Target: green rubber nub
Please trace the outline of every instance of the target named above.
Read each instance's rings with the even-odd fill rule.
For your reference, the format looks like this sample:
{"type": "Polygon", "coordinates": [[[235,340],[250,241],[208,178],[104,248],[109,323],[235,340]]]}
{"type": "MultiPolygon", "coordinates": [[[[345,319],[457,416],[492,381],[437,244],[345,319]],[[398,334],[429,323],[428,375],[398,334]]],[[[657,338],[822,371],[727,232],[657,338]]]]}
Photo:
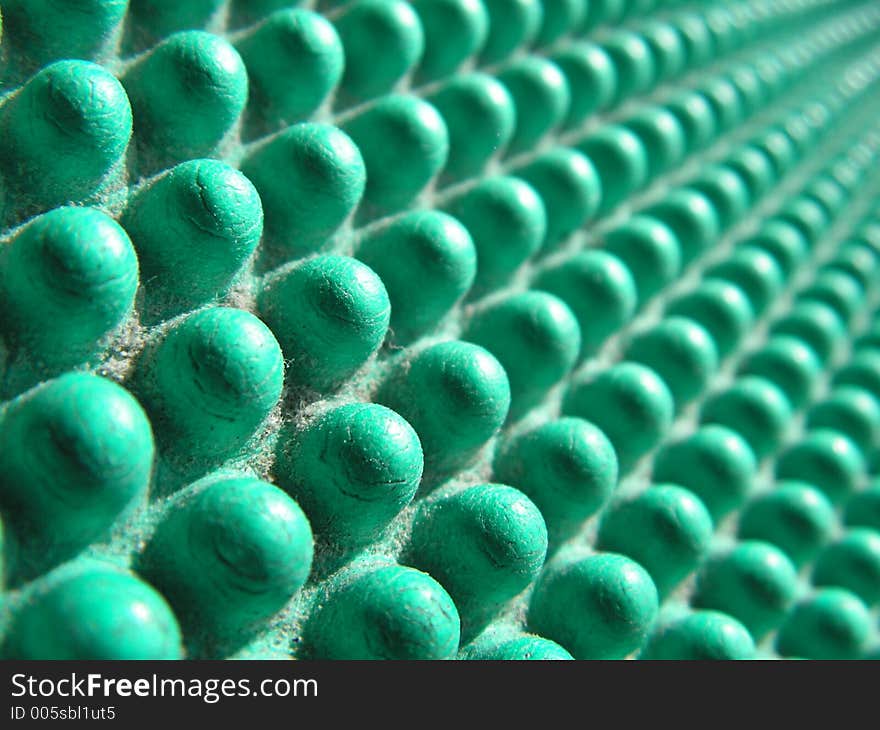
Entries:
{"type": "Polygon", "coordinates": [[[167,36],[176,31],[205,27],[213,14],[223,5],[223,0],[191,0],[185,3],[180,3],[175,0],[130,0],[129,8],[131,27],[144,37],[140,40],[148,42],[167,36]]]}
{"type": "Polygon", "coordinates": [[[580,350],[580,333],[578,323],[573,313],[562,300],[550,294],[534,291],[511,295],[477,311],[465,327],[462,337],[486,348],[497,358],[507,373],[511,392],[511,416],[518,417],[540,402],[550,388],[560,381],[574,366],[580,350]]]}
{"type": "Polygon", "coordinates": [[[858,282],[852,275],[840,271],[826,270],[818,273],[812,284],[798,293],[798,300],[820,301],[831,307],[848,327],[852,324],[859,312],[863,310],[865,303],[864,294],[858,282]]]}
{"type": "Polygon", "coordinates": [[[266,245],[282,251],[286,260],[319,250],[359,204],[366,184],[366,171],[361,153],[349,137],[337,128],[327,125],[306,123],[292,126],[255,151],[242,165],[242,171],[254,184],[260,195],[265,215],[266,245]]]}
{"type": "Polygon", "coordinates": [[[832,360],[847,337],[844,325],[837,313],[830,307],[818,301],[802,301],[794,303],[787,314],[774,321],[769,329],[770,335],[784,335],[800,339],[811,348],[822,365],[827,365],[832,360]]]}
{"type": "Polygon", "coordinates": [[[354,141],[363,157],[367,176],[365,202],[379,211],[394,211],[403,208],[415,198],[442,169],[446,163],[449,146],[448,130],[442,117],[432,105],[414,96],[387,95],[363,112],[345,123],[344,128],[354,141]]]}
{"type": "Polygon", "coordinates": [[[263,228],[263,213],[259,195],[249,180],[236,170],[217,160],[201,159],[182,163],[137,193],[130,201],[120,220],[131,237],[137,251],[143,280],[151,284],[143,288],[146,317],[167,316],[216,299],[227,291],[259,243],[263,228]]]}
{"type": "Polygon", "coordinates": [[[703,149],[715,138],[716,130],[715,118],[707,101],[702,95],[692,91],[682,91],[663,104],[677,119],[683,128],[686,153],[693,153],[703,149]]]}
{"type": "Polygon", "coordinates": [[[537,46],[542,47],[553,43],[561,37],[573,31],[581,25],[586,14],[588,4],[587,0],[561,0],[557,2],[544,2],[542,21],[535,42],[537,46]]]}
{"type": "Polygon", "coordinates": [[[359,546],[377,538],[393,518],[412,500],[422,476],[423,458],[419,440],[413,428],[394,411],[376,404],[349,404],[337,407],[323,414],[300,430],[283,434],[274,471],[278,483],[296,499],[309,516],[313,528],[319,538],[348,547],[359,546]]]}
{"type": "Polygon", "coordinates": [[[866,606],[851,592],[838,588],[827,588],[819,590],[796,605],[778,632],[775,644],[777,650],[784,657],[800,657],[819,660],[845,660],[858,659],[868,650],[873,634],[873,620],[866,606]]]}
{"type": "Polygon", "coordinates": [[[751,305],[739,287],[722,280],[704,280],[689,292],[672,299],[666,307],[666,315],[685,317],[699,324],[709,332],[715,344],[719,359],[723,359],[734,353],[752,327],[754,319],[751,305]]]}
{"type": "Polygon", "coordinates": [[[213,155],[243,111],[248,98],[248,76],[241,58],[229,43],[220,37],[201,31],[188,31],[171,35],[126,73],[123,83],[131,101],[135,135],[140,147],[139,168],[143,171],[152,171],[188,159],[213,155]]]}
{"type": "Polygon", "coordinates": [[[465,635],[473,635],[505,603],[521,592],[535,579],[543,564],[547,550],[547,531],[541,513],[525,495],[512,487],[495,484],[485,484],[466,488],[462,491],[425,504],[415,517],[409,542],[400,561],[427,572],[441,582],[455,602],[461,615],[465,635]]]}
{"type": "Polygon", "coordinates": [[[381,345],[388,327],[390,315],[389,297],[382,282],[373,270],[359,261],[348,257],[326,255],[311,259],[289,271],[269,285],[258,297],[258,308],[262,317],[277,335],[287,361],[287,378],[290,383],[320,390],[330,389],[352,376],[381,345]]]}
{"type": "Polygon", "coordinates": [[[437,211],[413,211],[397,218],[390,225],[362,241],[355,255],[379,275],[387,291],[391,306],[390,333],[396,343],[405,344],[434,328],[471,287],[477,266],[477,257],[470,234],[455,218],[437,211]],[[412,285],[415,280],[422,283],[416,290],[412,285]]]}
{"type": "Polygon", "coordinates": [[[725,158],[725,164],[741,176],[746,184],[752,203],[759,201],[770,189],[775,181],[775,172],[768,156],[760,149],[753,145],[744,145],[737,148],[725,158]]]}
{"type": "Polygon", "coordinates": [[[78,566],[76,572],[64,574],[39,591],[15,613],[4,654],[15,658],[33,660],[176,660],[182,658],[181,633],[173,613],[163,597],[147,584],[130,574],[93,560],[78,566]]]}
{"type": "Polygon", "coordinates": [[[636,286],[640,308],[658,293],[678,275],[681,269],[681,249],[679,243],[671,229],[659,220],[643,215],[635,215],[608,233],[605,238],[605,250],[621,259],[631,272],[636,286]]]}
{"type": "Polygon", "coordinates": [[[555,542],[568,536],[585,520],[599,510],[608,500],[617,484],[618,474],[617,458],[611,443],[601,431],[590,423],[581,419],[564,417],[537,427],[516,436],[501,446],[494,459],[493,474],[499,481],[515,485],[535,503],[546,521],[551,540],[555,542]]]}
{"type": "Polygon", "coordinates": [[[166,596],[181,622],[188,645],[202,649],[205,641],[245,643],[261,623],[278,611],[304,584],[310,572],[313,552],[312,535],[308,521],[299,506],[278,488],[252,477],[228,476],[210,477],[193,486],[194,497],[167,511],[138,562],[138,571],[166,596]]]}
{"type": "Polygon", "coordinates": [[[126,320],[130,313],[138,283],[138,262],[128,234],[114,221],[96,208],[65,207],[56,209],[33,220],[7,244],[0,265],[0,299],[4,315],[4,328],[8,346],[25,350],[29,359],[41,364],[53,373],[79,363],[94,354],[101,340],[126,320]]]}
{"type": "Polygon", "coordinates": [[[791,406],[784,392],[768,379],[757,377],[740,377],[729,387],[710,396],[705,400],[700,413],[701,423],[719,424],[739,433],[748,444],[757,459],[762,459],[775,451],[782,442],[792,417],[791,406]]]}
{"type": "Polygon", "coordinates": [[[4,41],[13,47],[17,55],[15,60],[23,64],[38,66],[63,58],[79,58],[89,60],[102,60],[125,15],[128,4],[126,0],[12,0],[3,3],[3,20],[4,41]]]}
{"type": "Polygon", "coordinates": [[[577,41],[565,46],[550,58],[562,72],[566,79],[570,92],[570,99],[564,122],[565,128],[575,128],[595,113],[609,106],[615,95],[617,84],[617,73],[608,54],[599,46],[583,41],[577,41]]]}
{"type": "Polygon", "coordinates": [[[869,391],[853,386],[842,386],[835,389],[824,399],[812,407],[807,413],[806,424],[808,430],[823,429],[837,430],[850,438],[859,448],[866,458],[870,457],[877,445],[880,434],[880,403],[869,391]]]}
{"type": "Polygon", "coordinates": [[[453,659],[457,654],[460,636],[460,620],[455,604],[439,583],[425,573],[406,567],[389,566],[365,571],[329,595],[309,618],[303,630],[304,653],[313,659],[412,660],[453,659]]]}
{"type": "Polygon", "coordinates": [[[610,124],[602,127],[578,144],[578,148],[594,165],[599,177],[602,195],[598,213],[605,215],[622,203],[625,199],[644,185],[647,180],[647,153],[640,139],[626,127],[616,124],[610,124]]]}
{"type": "Polygon", "coordinates": [[[768,339],[764,345],[744,358],[737,369],[740,374],[763,377],[772,382],[782,390],[794,408],[799,409],[810,400],[822,371],[822,366],[812,349],[799,339],[783,335],[777,335],[768,339]]]}
{"type": "Polygon", "coordinates": [[[464,658],[471,660],[496,661],[502,660],[511,661],[534,660],[538,661],[561,660],[573,660],[572,655],[555,642],[536,636],[525,634],[510,638],[506,635],[499,640],[491,641],[487,639],[471,643],[464,658]]]}
{"type": "Polygon", "coordinates": [[[872,606],[880,602],[880,535],[878,531],[866,528],[856,528],[850,530],[841,538],[824,549],[818,557],[813,567],[812,581],[815,586],[831,586],[844,588],[853,592],[868,606],[872,606]]]}
{"type": "Polygon", "coordinates": [[[449,135],[449,153],[443,172],[450,179],[463,179],[478,176],[491,159],[505,149],[513,134],[516,111],[513,100],[505,86],[490,75],[473,73],[457,76],[428,98],[444,119],[449,135]]]}
{"type": "Polygon", "coordinates": [[[652,634],[639,658],[645,660],[689,660],[712,661],[746,660],[754,658],[755,649],[754,642],[748,631],[739,621],[724,613],[716,611],[694,611],[670,621],[662,623],[652,634]]]}
{"type": "Polygon", "coordinates": [[[617,80],[617,87],[614,99],[615,103],[619,103],[635,95],[646,91],[653,85],[656,75],[654,60],[650,48],[640,34],[621,29],[614,29],[602,42],[602,46],[611,59],[616,70],[617,80]]]}
{"type": "Polygon", "coordinates": [[[410,4],[401,0],[361,0],[346,7],[343,14],[333,21],[341,40],[344,51],[345,67],[340,88],[341,94],[354,101],[373,98],[389,91],[416,65],[424,50],[424,34],[420,20],[410,4]]]}
{"type": "Polygon", "coordinates": [[[823,429],[813,431],[804,436],[780,454],[776,462],[775,471],[777,478],[802,481],[813,485],[822,490],[834,504],[839,504],[856,490],[865,472],[865,461],[857,446],[846,436],[835,430],[823,429]]]}
{"type": "Polygon", "coordinates": [[[480,66],[504,60],[520,47],[532,42],[540,27],[543,19],[543,4],[538,0],[482,0],[489,19],[488,32],[480,54],[480,66]]]}
{"type": "Polygon", "coordinates": [[[433,345],[415,355],[407,368],[395,373],[384,383],[376,399],[401,414],[416,430],[424,450],[426,472],[443,473],[462,467],[501,427],[507,416],[510,403],[510,387],[506,373],[497,359],[482,347],[461,341],[451,341],[433,345]]]}
{"type": "Polygon", "coordinates": [[[635,133],[642,143],[646,152],[648,180],[657,177],[678,164],[684,156],[685,145],[683,128],[678,120],[670,111],[658,106],[648,106],[625,120],[624,125],[635,133]]]}
{"type": "Polygon", "coordinates": [[[773,544],[785,553],[795,566],[801,566],[811,561],[822,547],[832,536],[836,522],[834,508],[823,493],[805,482],[779,482],[773,490],[762,494],[748,503],[740,514],[738,522],[738,538],[746,540],[757,540],[773,544]]]}
{"type": "Polygon", "coordinates": [[[691,320],[683,317],[668,317],[649,329],[635,335],[625,349],[625,359],[646,365],[659,374],[669,389],[678,410],[706,390],[718,367],[717,351],[712,337],[702,326],[691,320]]]}
{"type": "Polygon", "coordinates": [[[855,494],[847,501],[844,516],[845,525],[853,527],[867,527],[880,530],[880,484],[875,480],[871,485],[855,494]]]}
{"type": "Polygon", "coordinates": [[[482,180],[464,194],[450,202],[447,209],[468,229],[476,250],[476,271],[472,293],[477,294],[489,291],[506,283],[519,267],[541,247],[546,233],[547,219],[543,201],[529,184],[515,177],[490,177],[482,180]]]}
{"type": "Polygon", "coordinates": [[[577,319],[581,333],[581,356],[592,354],[613,334],[621,327],[628,323],[635,312],[637,300],[635,283],[629,270],[619,258],[601,250],[591,250],[576,254],[566,261],[541,271],[532,283],[533,288],[550,292],[566,302],[577,319]]]}
{"type": "Polygon", "coordinates": [[[678,241],[681,252],[682,269],[697,259],[717,241],[720,230],[718,215],[706,196],[694,190],[679,188],[648,208],[644,214],[667,225],[678,241]]]}
{"type": "Polygon", "coordinates": [[[672,395],[662,379],[653,370],[640,364],[624,362],[583,380],[574,381],[565,396],[562,405],[562,414],[580,417],[590,421],[602,430],[614,446],[621,472],[629,471],[639,459],[659,443],[672,424],[674,409],[672,395]]]}
{"type": "Polygon", "coordinates": [[[533,186],[540,196],[546,209],[547,224],[543,247],[549,249],[555,246],[589,220],[598,210],[602,194],[599,177],[593,165],[588,158],[575,150],[564,147],[557,147],[539,156],[540,157],[514,173],[533,186]]]}
{"type": "Polygon", "coordinates": [[[880,352],[866,350],[854,354],[846,364],[835,372],[832,381],[834,386],[852,385],[863,388],[872,393],[876,398],[880,399],[880,352]]]}
{"type": "Polygon", "coordinates": [[[515,128],[509,146],[508,154],[521,153],[533,148],[537,142],[564,121],[570,102],[570,91],[566,77],[554,63],[539,56],[528,56],[508,64],[499,74],[498,79],[510,93],[515,111],[515,128]]]}
{"type": "Polygon", "coordinates": [[[658,82],[670,80],[679,75],[685,67],[685,51],[682,38],[672,25],[664,22],[651,20],[641,25],[640,31],[652,54],[658,82]]]}
{"type": "Polygon", "coordinates": [[[606,553],[551,563],[540,576],[529,605],[528,614],[528,629],[559,643],[577,659],[621,659],[639,649],[645,640],[657,614],[658,604],[657,591],[648,573],[636,563],[621,555],[606,553]]]}
{"type": "Polygon", "coordinates": [[[706,508],[697,496],[688,490],[671,484],[658,484],[636,496],[613,504],[603,514],[596,545],[601,550],[623,554],[633,559],[646,569],[651,576],[661,597],[665,596],[697,567],[710,546],[713,529],[713,522],[706,508]]]}
{"type": "Polygon", "coordinates": [[[703,167],[701,172],[688,183],[688,187],[694,189],[703,194],[709,199],[718,214],[722,230],[729,228],[743,217],[749,208],[749,198],[748,191],[741,176],[725,165],[715,164],[703,167]]]}
{"type": "Polygon", "coordinates": [[[7,185],[14,191],[18,210],[8,209],[0,212],[9,222],[35,210],[44,210],[68,202],[79,202],[96,192],[107,176],[122,160],[131,135],[132,115],[128,99],[120,82],[101,66],[85,61],[64,60],[44,67],[25,84],[20,91],[6,101],[0,111],[0,167],[7,185]]]}
{"type": "Polygon", "coordinates": [[[699,573],[691,602],[695,607],[725,611],[746,626],[756,641],[780,624],[796,597],[798,589],[796,570],[784,553],[769,543],[754,541],[744,541],[729,549],[722,549],[709,558],[699,573]]]}
{"type": "Polygon", "coordinates": [[[302,9],[289,8],[275,12],[236,44],[246,66],[251,88],[250,109],[255,109],[271,128],[281,127],[305,119],[319,108],[341,80],[345,61],[342,43],[333,25],[319,14],[302,9]]]}
{"type": "Polygon", "coordinates": [[[155,453],[150,423],[136,400],[121,386],[92,374],[69,373],[29,391],[7,405],[0,420],[0,435],[7,446],[0,453],[0,499],[6,515],[14,516],[9,525],[20,542],[20,565],[9,565],[12,574],[28,577],[76,554],[91,543],[104,538],[115,521],[129,508],[146,497],[155,453]]]}
{"type": "Polygon", "coordinates": [[[789,223],[778,219],[770,219],[761,226],[757,232],[743,243],[751,248],[763,249],[773,257],[785,278],[791,275],[807,255],[808,247],[806,239],[798,229],[789,223]]]}
{"type": "Polygon", "coordinates": [[[707,269],[704,275],[710,279],[722,279],[739,287],[747,297],[756,316],[761,316],[781,292],[784,283],[782,273],[771,255],[760,249],[744,246],[739,248],[722,262],[707,269]]]}
{"type": "Polygon", "coordinates": [[[198,311],[175,324],[141,366],[138,373],[139,392],[151,417],[165,453],[173,459],[213,460],[234,455],[253,437],[281,395],[284,363],[280,347],[269,329],[252,314],[238,309],[215,307],[198,311]]]}
{"type": "Polygon", "coordinates": [[[480,51],[487,36],[489,28],[489,16],[482,2],[478,0],[413,0],[412,5],[419,17],[425,34],[425,48],[418,67],[417,76],[421,83],[432,81],[451,75],[468,59],[480,51]]]}
{"type": "Polygon", "coordinates": [[[740,505],[752,487],[757,468],[754,454],[744,438],[735,431],[719,425],[705,425],[684,439],[668,443],[659,450],[654,460],[652,476],[655,482],[669,482],[681,485],[691,490],[702,500],[709,512],[716,520],[740,505]]]}

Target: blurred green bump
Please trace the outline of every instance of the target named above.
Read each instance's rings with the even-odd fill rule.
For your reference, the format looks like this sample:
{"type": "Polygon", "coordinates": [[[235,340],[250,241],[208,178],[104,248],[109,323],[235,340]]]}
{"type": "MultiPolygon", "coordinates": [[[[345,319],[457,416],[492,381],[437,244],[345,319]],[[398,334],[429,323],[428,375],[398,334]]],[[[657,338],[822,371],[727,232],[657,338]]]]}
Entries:
{"type": "Polygon", "coordinates": [[[128,0],[9,0],[3,4],[3,28],[5,37],[16,49],[18,53],[35,63],[44,63],[61,58],[78,58],[93,60],[104,52],[109,41],[122,21],[128,8],[128,0]]]}
{"type": "Polygon", "coordinates": [[[610,552],[550,563],[539,579],[530,601],[527,620],[529,628],[565,647],[577,659],[622,659],[642,646],[657,615],[658,603],[657,591],[648,573],[640,565],[625,557],[610,552]]]}
{"type": "Polygon", "coordinates": [[[618,124],[611,124],[603,126],[577,145],[577,149],[585,155],[595,167],[599,178],[601,189],[601,203],[599,213],[605,215],[622,203],[629,196],[636,192],[647,182],[648,172],[648,164],[647,153],[641,139],[626,127],[618,124]]]}
{"type": "Polygon", "coordinates": [[[775,644],[780,654],[785,657],[799,656],[810,659],[825,660],[849,660],[859,658],[868,649],[873,633],[873,620],[867,608],[853,593],[841,588],[823,588],[802,600],[791,611],[778,632],[775,644]]]}
{"type": "Polygon", "coordinates": [[[603,513],[596,545],[601,550],[625,555],[636,561],[649,572],[661,597],[665,597],[673,588],[694,571],[708,550],[712,538],[713,526],[712,518],[699,498],[688,490],[673,484],[656,484],[639,495],[612,503],[603,513]]]}
{"type": "Polygon", "coordinates": [[[174,505],[165,515],[138,562],[138,570],[169,600],[181,622],[187,639],[209,635],[221,640],[240,642],[283,606],[305,582],[310,572],[313,552],[312,534],[308,521],[300,507],[277,487],[252,477],[227,475],[219,478],[207,478],[193,498],[180,505],[174,505]]]}
{"type": "Polygon", "coordinates": [[[597,212],[603,192],[596,169],[587,157],[573,149],[565,147],[556,147],[540,155],[530,163],[516,170],[515,174],[530,184],[540,196],[546,210],[547,224],[543,247],[550,249],[574,232],[597,212]]]}
{"type": "Polygon", "coordinates": [[[287,360],[287,376],[290,383],[320,390],[330,389],[353,375],[381,345],[390,322],[390,305],[388,293],[376,273],[366,265],[350,257],[325,255],[310,259],[283,274],[262,291],[258,299],[258,307],[262,317],[277,336],[287,360]]]}
{"type": "Polygon", "coordinates": [[[660,621],[638,658],[648,660],[691,660],[714,661],[745,660],[753,658],[755,650],[754,641],[744,626],[734,618],[718,611],[695,611],[667,622],[660,621]]]}
{"type": "Polygon", "coordinates": [[[460,638],[460,619],[454,603],[440,584],[427,574],[414,569],[394,565],[372,570],[368,567],[330,594],[309,617],[303,631],[303,639],[308,656],[315,659],[434,660],[456,658],[460,638]]]}
{"type": "Polygon", "coordinates": [[[248,96],[248,78],[241,57],[227,41],[217,36],[200,31],[186,31],[172,35],[126,72],[123,83],[131,101],[136,139],[142,145],[140,163],[142,168],[154,169],[195,157],[212,155],[243,112],[248,96]]]}
{"type": "Polygon", "coordinates": [[[177,313],[195,305],[206,303],[226,293],[259,244],[263,228],[263,213],[260,198],[254,186],[246,177],[223,162],[207,159],[196,159],[177,165],[133,196],[121,217],[121,223],[131,237],[138,254],[143,281],[162,285],[144,287],[145,307],[160,315],[177,313]]]}
{"type": "Polygon", "coordinates": [[[744,375],[759,376],[772,382],[782,390],[794,408],[798,409],[804,406],[812,396],[822,372],[822,366],[814,352],[800,339],[786,335],[775,335],[767,340],[761,348],[749,354],[741,361],[738,372],[744,375]]]}
{"type": "Polygon", "coordinates": [[[177,621],[165,599],[150,586],[129,573],[92,561],[79,566],[75,572],[60,577],[39,591],[16,612],[4,653],[20,659],[42,660],[51,659],[82,660],[173,660],[182,658],[181,634],[177,621]]]}
{"type": "Polygon", "coordinates": [[[559,298],[544,292],[533,291],[512,295],[476,312],[467,325],[463,334],[464,339],[484,347],[496,357],[505,369],[510,383],[511,395],[511,415],[520,415],[540,401],[551,387],[563,379],[575,364],[580,350],[580,333],[577,320],[567,305],[559,298]]]}
{"type": "Polygon", "coordinates": [[[738,508],[752,487],[757,468],[755,458],[746,440],[735,431],[720,425],[703,425],[687,437],[665,443],[655,456],[652,474],[654,481],[675,483],[686,487],[698,495],[716,520],[731,511],[738,508]]]}
{"type": "Polygon", "coordinates": [[[98,347],[100,340],[124,322],[130,314],[138,284],[138,261],[128,235],[113,219],[96,209],[87,207],[62,207],[35,218],[12,239],[0,261],[0,300],[3,306],[5,338],[10,348],[21,348],[37,361],[53,369],[74,365],[92,355],[98,347]]]}
{"type": "Polygon", "coordinates": [[[378,96],[391,90],[418,62],[424,52],[424,32],[418,16],[410,4],[401,0],[364,0],[360,2],[349,4],[334,22],[344,50],[344,71],[340,87],[343,93],[351,98],[364,100],[378,96]]]}
{"type": "MultiPolygon", "coordinates": [[[[118,80],[101,66],[85,61],[63,60],[45,67],[27,81],[23,87],[5,103],[0,111],[0,172],[19,197],[19,204],[29,203],[43,210],[65,202],[75,202],[95,192],[108,174],[123,158],[132,131],[132,112],[126,93],[118,80]]],[[[16,211],[6,210],[6,218],[18,217],[16,211]]]]}
{"type": "Polygon", "coordinates": [[[495,435],[506,419],[510,405],[510,387],[507,375],[499,361],[487,350],[477,345],[461,341],[452,341],[432,345],[414,355],[407,370],[392,375],[382,386],[377,396],[378,401],[400,413],[416,430],[424,450],[426,471],[444,472],[461,467],[470,461],[484,444],[495,435]]]}
{"type": "Polygon", "coordinates": [[[481,0],[412,0],[411,4],[418,15],[425,33],[425,48],[418,66],[417,76],[421,82],[433,81],[451,75],[468,59],[479,52],[485,42],[489,29],[489,16],[481,0]]]}
{"type": "Polygon", "coordinates": [[[252,89],[250,102],[269,122],[287,124],[305,119],[319,108],[341,80],[345,61],[342,43],[333,25],[321,15],[307,10],[290,8],[275,12],[251,32],[237,42],[237,48],[244,61],[252,89]]]}
{"type": "Polygon", "coordinates": [[[780,481],[772,489],[757,496],[750,501],[739,515],[738,526],[738,538],[745,540],[756,540],[773,544],[785,553],[795,566],[799,567],[812,560],[833,535],[836,523],[834,508],[823,493],[808,483],[795,481],[780,481]]]}
{"type": "Polygon", "coordinates": [[[286,258],[293,258],[319,250],[359,204],[366,184],[366,172],[361,152],[348,136],[338,128],[322,124],[304,123],[291,126],[249,155],[242,164],[242,171],[255,186],[262,201],[265,217],[266,245],[280,250],[286,258]]]}
{"type": "Polygon", "coordinates": [[[756,541],[743,541],[729,549],[721,549],[709,558],[700,571],[691,602],[695,607],[725,611],[746,626],[756,641],[780,624],[798,594],[797,574],[794,567],[783,552],[770,544],[756,541]]]}
{"type": "Polygon", "coordinates": [[[456,197],[449,203],[448,210],[468,230],[476,251],[476,270],[473,287],[474,293],[483,293],[507,282],[527,260],[541,248],[546,232],[547,218],[544,203],[531,185],[516,177],[494,176],[483,179],[461,196],[456,197]]]}
{"type": "Polygon", "coordinates": [[[880,602],[880,532],[867,528],[855,528],[849,530],[839,539],[829,545],[822,551],[813,565],[812,581],[815,586],[833,586],[848,589],[858,596],[868,606],[872,606],[880,602]]]}
{"type": "Polygon", "coordinates": [[[527,56],[505,66],[498,75],[498,79],[508,91],[512,99],[515,112],[515,126],[510,143],[509,154],[521,153],[533,149],[535,144],[563,121],[568,110],[571,94],[567,80],[561,69],[552,62],[539,56],[527,56]]]}
{"type": "Polygon", "coordinates": [[[317,535],[322,539],[347,546],[358,546],[376,539],[392,519],[412,500],[422,476],[423,458],[420,442],[413,428],[398,414],[380,405],[354,403],[336,407],[318,417],[300,431],[283,435],[274,471],[278,483],[295,498],[305,511],[317,535]]]}
{"type": "Polygon", "coordinates": [[[865,461],[857,446],[847,437],[839,431],[828,429],[817,429],[807,434],[781,452],[776,460],[775,473],[778,478],[803,481],[815,485],[835,504],[840,503],[856,490],[865,472],[865,461]]]}
{"type": "Polygon", "coordinates": [[[753,310],[750,303],[740,288],[723,280],[715,279],[708,279],[702,281],[691,290],[671,299],[666,308],[666,313],[675,317],[687,318],[702,326],[711,335],[720,360],[732,355],[749,332],[754,322],[753,310]]]}
{"type": "Polygon", "coordinates": [[[377,272],[385,287],[391,305],[390,332],[396,343],[407,343],[434,328],[470,288],[476,274],[477,256],[469,231],[453,217],[437,211],[413,211],[399,217],[387,227],[363,240],[356,251],[357,258],[377,272]],[[413,281],[421,281],[417,290],[412,287],[413,281]]]}
{"type": "Polygon", "coordinates": [[[482,0],[488,16],[489,24],[486,38],[480,54],[481,63],[493,63],[507,58],[517,49],[530,43],[534,38],[542,24],[544,9],[543,3],[539,0],[482,0]]]}
{"type": "Polygon", "coordinates": [[[416,517],[409,542],[404,551],[402,561],[431,574],[446,588],[458,608],[465,626],[474,621],[480,612],[492,612],[526,588],[535,578],[543,565],[547,549],[547,532],[543,518],[535,505],[520,491],[505,485],[487,484],[469,487],[462,491],[424,504],[416,517]]]}
{"type": "Polygon", "coordinates": [[[617,73],[608,54],[599,46],[585,41],[574,41],[552,55],[551,59],[563,73],[570,91],[570,99],[564,122],[565,128],[575,128],[586,120],[593,114],[609,106],[614,96],[617,83],[617,73]]]}
{"type": "Polygon", "coordinates": [[[154,446],[150,423],[137,401],[123,387],[98,376],[85,373],[68,373],[21,395],[7,405],[0,418],[2,441],[9,446],[0,453],[0,500],[6,513],[15,518],[8,528],[21,543],[21,564],[9,568],[30,578],[33,570],[41,571],[77,553],[92,542],[106,537],[112,525],[128,507],[146,496],[153,464],[154,446]]]}
{"type": "Polygon", "coordinates": [[[604,244],[605,250],[621,259],[625,263],[632,274],[637,290],[639,306],[642,306],[660,292],[662,288],[672,282],[681,270],[681,247],[672,230],[661,221],[645,215],[636,215],[606,234],[604,244]]]}
{"type": "Polygon", "coordinates": [[[563,417],[524,432],[503,443],[494,460],[493,473],[502,482],[514,485],[523,492],[537,505],[545,519],[551,538],[564,538],[584,520],[602,508],[617,486],[618,466],[613,446],[603,432],[587,421],[577,418],[563,417]]]}
{"type": "Polygon", "coordinates": [[[625,356],[627,360],[641,363],[655,370],[663,379],[670,391],[678,408],[700,395],[709,385],[718,367],[717,349],[709,333],[698,323],[683,317],[668,317],[649,329],[634,336],[627,346],[625,356]]]}
{"type": "Polygon", "coordinates": [[[443,172],[452,179],[464,179],[478,175],[492,158],[506,148],[514,132],[516,113],[514,102],[505,86],[491,76],[477,73],[459,75],[442,86],[440,90],[428,98],[444,119],[449,135],[449,152],[443,172]]]}
{"type": "Polygon", "coordinates": [[[635,312],[637,301],[636,286],[630,271],[618,257],[601,250],[589,250],[581,252],[562,262],[540,270],[532,284],[533,288],[551,293],[565,301],[578,321],[581,335],[581,356],[592,354],[613,334],[628,322],[635,312]]]}
{"type": "Polygon", "coordinates": [[[562,405],[562,414],[584,418],[593,423],[603,431],[614,446],[622,472],[629,470],[639,458],[655,447],[665,435],[672,422],[674,409],[672,396],[668,388],[657,373],[645,366],[637,363],[623,362],[594,375],[573,382],[566,393],[562,405]]]}
{"type": "Polygon", "coordinates": [[[365,201],[381,211],[399,210],[412,201],[444,167],[449,153],[449,134],[443,118],[433,105],[414,96],[394,94],[384,97],[344,124],[344,130],[354,141],[362,156],[366,169],[365,201]]]}
{"type": "Polygon", "coordinates": [[[182,457],[188,454],[201,459],[213,459],[233,455],[251,439],[280,397],[283,378],[283,362],[281,350],[274,336],[262,321],[246,311],[223,307],[213,307],[198,311],[177,322],[167,333],[150,356],[139,366],[138,385],[147,409],[163,443],[163,449],[182,457]]]}

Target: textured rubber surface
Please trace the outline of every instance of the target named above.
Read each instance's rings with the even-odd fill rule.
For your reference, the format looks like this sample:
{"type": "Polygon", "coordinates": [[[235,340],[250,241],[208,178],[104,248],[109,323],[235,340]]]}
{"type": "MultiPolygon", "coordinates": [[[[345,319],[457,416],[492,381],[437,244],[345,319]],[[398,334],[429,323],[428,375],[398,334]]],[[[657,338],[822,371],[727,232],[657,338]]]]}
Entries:
{"type": "Polygon", "coordinates": [[[852,658],[880,656],[880,176],[880,8],[859,0],[409,0],[0,0],[0,656],[30,658],[739,659],[757,657],[852,658]]]}

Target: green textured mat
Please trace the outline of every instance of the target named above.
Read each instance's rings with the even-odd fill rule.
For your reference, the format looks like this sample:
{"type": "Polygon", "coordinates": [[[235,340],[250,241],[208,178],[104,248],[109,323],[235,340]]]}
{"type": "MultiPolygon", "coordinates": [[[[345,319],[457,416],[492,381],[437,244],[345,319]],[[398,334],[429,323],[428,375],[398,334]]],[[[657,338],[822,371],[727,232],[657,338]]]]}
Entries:
{"type": "Polygon", "coordinates": [[[880,657],[880,172],[880,6],[853,0],[366,0],[298,4],[281,0],[0,0],[0,656],[11,658],[723,659],[880,657]]]}

